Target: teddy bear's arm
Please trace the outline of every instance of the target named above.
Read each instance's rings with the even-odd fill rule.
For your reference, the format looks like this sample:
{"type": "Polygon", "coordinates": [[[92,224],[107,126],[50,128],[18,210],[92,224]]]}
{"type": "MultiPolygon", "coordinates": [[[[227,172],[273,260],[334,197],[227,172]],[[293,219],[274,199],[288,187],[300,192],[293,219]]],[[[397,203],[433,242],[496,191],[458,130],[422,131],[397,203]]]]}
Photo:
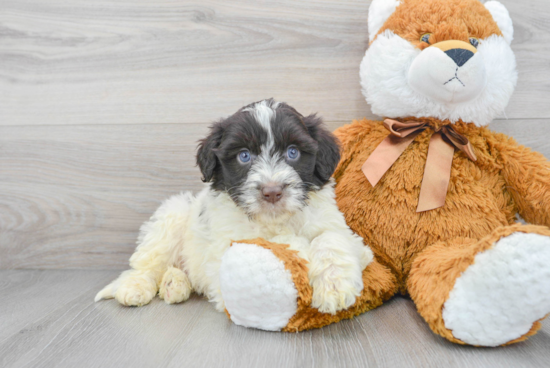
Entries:
{"type": "Polygon", "coordinates": [[[500,147],[504,176],[508,185],[508,189],[512,195],[521,216],[527,221],[534,224],[550,226],[550,163],[542,154],[533,151],[527,147],[518,145],[513,139],[510,139],[500,147]]]}

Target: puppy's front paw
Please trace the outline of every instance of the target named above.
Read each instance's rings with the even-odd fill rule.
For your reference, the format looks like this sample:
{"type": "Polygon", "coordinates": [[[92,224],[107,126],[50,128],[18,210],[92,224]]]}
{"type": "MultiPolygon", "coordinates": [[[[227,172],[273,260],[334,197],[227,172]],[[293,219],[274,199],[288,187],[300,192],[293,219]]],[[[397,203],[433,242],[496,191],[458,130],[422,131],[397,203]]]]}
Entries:
{"type": "Polygon", "coordinates": [[[122,281],[120,285],[117,289],[114,298],[121,304],[127,306],[142,306],[148,304],[153,299],[157,292],[156,282],[147,277],[137,276],[139,277],[132,277],[122,281]]]}
{"type": "Polygon", "coordinates": [[[323,313],[335,314],[339,311],[346,309],[353,305],[356,301],[356,297],[360,295],[362,288],[362,281],[360,286],[358,285],[356,280],[341,278],[333,278],[319,277],[311,280],[311,284],[313,288],[312,303],[312,307],[316,308],[323,313]]]}
{"type": "Polygon", "coordinates": [[[167,304],[173,304],[182,302],[188,299],[192,291],[191,284],[186,274],[181,269],[173,267],[170,267],[165,273],[161,282],[159,292],[159,298],[164,299],[167,304]]]}

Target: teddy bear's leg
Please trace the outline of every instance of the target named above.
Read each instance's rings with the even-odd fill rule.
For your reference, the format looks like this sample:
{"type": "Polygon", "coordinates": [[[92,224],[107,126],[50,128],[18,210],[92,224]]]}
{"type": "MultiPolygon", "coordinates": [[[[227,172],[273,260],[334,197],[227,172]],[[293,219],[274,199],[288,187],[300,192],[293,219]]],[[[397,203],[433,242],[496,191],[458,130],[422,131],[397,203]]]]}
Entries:
{"type": "Polygon", "coordinates": [[[277,331],[283,329],[299,308],[299,304],[309,303],[311,299],[311,289],[307,283],[307,275],[306,260],[297,256],[297,251],[288,250],[287,246],[268,242],[263,239],[255,239],[244,241],[234,242],[224,254],[220,268],[220,281],[222,297],[228,314],[233,322],[238,325],[266,330],[277,331]]]}
{"type": "Polygon", "coordinates": [[[363,272],[364,290],[349,309],[333,314],[322,313],[311,307],[312,291],[308,277],[307,261],[298,256],[298,251],[289,249],[288,245],[272,243],[261,239],[254,239],[236,242],[225,252],[220,269],[220,277],[221,291],[228,314],[233,322],[243,326],[275,331],[298,331],[325,326],[343,319],[352,317],[381,305],[383,301],[391,297],[397,291],[396,280],[389,270],[375,261],[371,262],[363,272]]]}
{"type": "Polygon", "coordinates": [[[444,243],[437,243],[423,251],[414,261],[407,284],[409,292],[416,305],[419,312],[434,332],[456,343],[484,346],[497,346],[522,341],[535,334],[540,327],[540,322],[550,311],[550,230],[545,227],[518,224],[495,229],[490,235],[480,240],[462,238],[444,243]]]}

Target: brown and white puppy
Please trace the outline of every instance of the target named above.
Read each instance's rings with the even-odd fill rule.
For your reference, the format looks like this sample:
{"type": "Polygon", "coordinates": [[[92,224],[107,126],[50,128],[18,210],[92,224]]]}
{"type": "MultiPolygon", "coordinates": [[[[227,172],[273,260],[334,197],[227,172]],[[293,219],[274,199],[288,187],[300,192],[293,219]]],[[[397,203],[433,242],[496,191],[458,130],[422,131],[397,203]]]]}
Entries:
{"type": "MultiPolygon", "coordinates": [[[[205,295],[220,312],[224,310],[219,274],[222,256],[230,246],[232,240],[262,238],[270,241],[288,244],[309,262],[309,276],[313,291],[313,306],[324,312],[333,313],[351,306],[363,288],[362,271],[372,259],[372,252],[348,227],[336,204],[331,176],[339,160],[339,148],[337,140],[323,125],[321,119],[313,115],[305,117],[288,105],[268,99],[243,107],[235,114],[212,125],[209,136],[199,142],[197,161],[207,186],[195,196],[190,193],[183,193],[169,198],[141,228],[137,249],[130,259],[131,268],[97,294],[96,300],[114,298],[122,304],[139,306],[149,303],[157,293],[168,303],[177,303],[186,300],[192,291],[205,295]]],[[[267,321],[261,327],[267,330],[280,328],[277,321],[267,321]]]]}

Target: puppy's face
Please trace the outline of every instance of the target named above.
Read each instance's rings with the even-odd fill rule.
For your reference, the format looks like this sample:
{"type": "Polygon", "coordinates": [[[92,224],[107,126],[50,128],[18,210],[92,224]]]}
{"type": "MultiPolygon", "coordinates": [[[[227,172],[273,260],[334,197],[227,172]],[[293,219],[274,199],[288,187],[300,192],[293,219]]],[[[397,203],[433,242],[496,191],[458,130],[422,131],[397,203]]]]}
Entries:
{"type": "Polygon", "coordinates": [[[321,120],[313,115],[304,117],[287,104],[275,102],[271,99],[258,102],[242,108],[238,112],[226,119],[212,125],[210,135],[200,142],[197,155],[197,162],[204,177],[204,181],[211,182],[214,190],[227,192],[236,204],[252,217],[261,215],[274,217],[298,211],[304,206],[310,192],[319,189],[327,183],[335,169],[340,157],[338,144],[336,138],[322,126],[321,120]]]}

